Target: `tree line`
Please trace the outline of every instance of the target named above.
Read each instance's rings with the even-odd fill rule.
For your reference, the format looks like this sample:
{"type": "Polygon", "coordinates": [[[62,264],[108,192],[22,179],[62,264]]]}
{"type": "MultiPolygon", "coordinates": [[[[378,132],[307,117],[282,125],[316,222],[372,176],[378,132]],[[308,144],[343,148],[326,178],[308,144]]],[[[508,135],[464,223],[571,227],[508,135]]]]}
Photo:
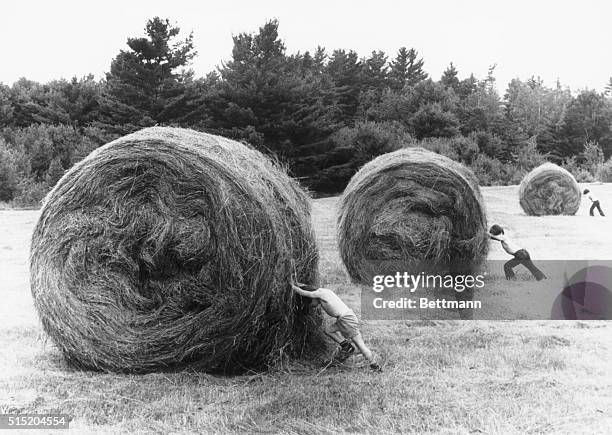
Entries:
{"type": "Polygon", "coordinates": [[[291,173],[316,193],[340,192],[359,167],[376,156],[405,146],[423,146],[470,165],[483,184],[517,183],[526,171],[547,159],[568,167],[583,182],[599,177],[612,182],[612,140],[612,77],[603,93],[585,89],[575,95],[559,83],[549,88],[538,78],[510,81],[503,96],[498,94],[493,65],[484,78],[462,77],[451,62],[438,80],[430,77],[416,48],[401,47],[392,57],[379,50],[361,58],[354,50],[336,49],[331,52],[320,46],[311,52],[289,54],[279,35],[277,20],[266,22],[257,32],[235,35],[230,59],[204,77],[196,77],[189,65],[196,55],[192,34],[182,36],[179,27],[168,20],[156,17],[147,22],[144,36],[127,39],[127,47],[115,56],[104,79],[88,77],[39,83],[23,78],[9,86],[0,84],[0,201],[15,201],[20,204],[37,203],[67,169],[97,147],[117,137],[150,125],[163,125],[187,127],[244,141],[286,163],[291,173]]]}

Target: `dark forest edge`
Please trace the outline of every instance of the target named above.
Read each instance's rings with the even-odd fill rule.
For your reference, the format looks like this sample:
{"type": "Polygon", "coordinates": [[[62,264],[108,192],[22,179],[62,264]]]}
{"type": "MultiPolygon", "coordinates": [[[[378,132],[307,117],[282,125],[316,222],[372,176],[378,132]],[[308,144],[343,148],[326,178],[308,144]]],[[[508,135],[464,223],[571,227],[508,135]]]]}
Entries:
{"type": "Polygon", "coordinates": [[[216,134],[247,142],[284,163],[291,174],[318,195],[341,192],[352,175],[366,162],[379,155],[406,146],[422,146],[470,166],[483,186],[517,184],[528,171],[545,161],[554,161],[569,170],[579,182],[612,181],[612,77],[602,93],[586,89],[574,94],[558,82],[554,88],[546,87],[539,78],[510,81],[503,97],[498,94],[492,66],[483,80],[472,75],[462,80],[452,62],[437,82],[424,71],[424,61],[415,49],[402,47],[392,59],[379,50],[361,59],[355,51],[338,49],[330,53],[320,46],[313,52],[288,54],[278,32],[278,21],[269,21],[255,33],[234,35],[231,59],[204,77],[197,78],[189,66],[196,54],[192,34],[180,37],[180,29],[166,19],[149,19],[143,37],[128,38],[127,47],[113,59],[105,79],[95,80],[93,76],[39,83],[23,78],[9,86],[0,83],[0,201],[12,207],[36,206],[65,171],[96,148],[120,136],[151,125],[178,126],[216,134]]]}

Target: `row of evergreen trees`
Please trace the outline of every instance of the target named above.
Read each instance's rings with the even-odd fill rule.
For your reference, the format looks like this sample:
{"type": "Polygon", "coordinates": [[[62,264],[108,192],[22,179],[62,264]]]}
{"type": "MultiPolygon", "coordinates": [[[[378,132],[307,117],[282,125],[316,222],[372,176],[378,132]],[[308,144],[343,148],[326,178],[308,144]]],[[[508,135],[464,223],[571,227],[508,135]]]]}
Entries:
{"type": "Polygon", "coordinates": [[[22,78],[11,86],[0,85],[0,200],[8,200],[27,191],[33,198],[50,187],[72,164],[96,147],[117,136],[151,125],[176,125],[210,132],[246,141],[286,162],[293,174],[317,192],[340,192],[352,174],[368,159],[410,143],[432,144],[432,138],[457,148],[454,152],[469,164],[479,155],[487,158],[488,165],[513,163],[529,149],[556,161],[574,163],[584,161],[584,144],[597,144],[607,159],[612,153],[612,79],[604,93],[586,89],[575,95],[558,83],[553,89],[545,86],[540,79],[511,80],[503,97],[499,97],[492,66],[483,80],[472,75],[462,80],[452,62],[438,81],[429,77],[416,49],[401,47],[392,59],[379,50],[362,59],[353,51],[340,49],[329,52],[320,46],[313,52],[288,54],[278,32],[278,21],[269,21],[256,32],[236,35],[230,59],[205,77],[196,77],[189,66],[196,54],[192,35],[181,36],[179,27],[156,17],[146,24],[146,36],[128,39],[127,46],[112,61],[105,79],[98,81],[91,76],[41,84],[22,78]]]}

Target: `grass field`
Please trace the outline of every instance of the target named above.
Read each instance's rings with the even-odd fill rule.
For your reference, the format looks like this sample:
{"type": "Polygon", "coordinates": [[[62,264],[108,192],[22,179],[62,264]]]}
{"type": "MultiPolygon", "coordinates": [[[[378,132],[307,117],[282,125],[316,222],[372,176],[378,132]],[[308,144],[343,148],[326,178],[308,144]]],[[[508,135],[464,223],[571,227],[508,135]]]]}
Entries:
{"type": "MultiPolygon", "coordinates": [[[[367,321],[362,330],[367,343],[384,358],[384,374],[370,373],[358,357],[345,368],[326,368],[297,362],[269,373],[229,378],[186,372],[136,376],[79,372],[66,367],[59,352],[41,333],[30,295],[28,277],[29,238],[38,212],[0,210],[0,347],[0,407],[27,412],[63,412],[73,415],[75,433],[147,432],[166,433],[280,432],[285,433],[384,433],[397,432],[440,433],[610,433],[612,426],[612,322],[530,321],[499,322],[489,321],[367,321]]],[[[483,188],[489,220],[506,226],[536,259],[612,259],[611,218],[589,218],[585,202],[576,217],[527,217],[518,206],[516,187],[483,188]]],[[[360,289],[349,284],[338,255],[335,238],[335,211],[337,197],[315,200],[313,217],[320,245],[322,281],[358,310],[360,289]]],[[[594,185],[605,211],[612,213],[612,185],[594,185]]],[[[496,284],[509,291],[530,291],[533,281],[506,282],[500,279],[496,284]]],[[[491,247],[490,259],[507,258],[499,246],[491,247]]]]}

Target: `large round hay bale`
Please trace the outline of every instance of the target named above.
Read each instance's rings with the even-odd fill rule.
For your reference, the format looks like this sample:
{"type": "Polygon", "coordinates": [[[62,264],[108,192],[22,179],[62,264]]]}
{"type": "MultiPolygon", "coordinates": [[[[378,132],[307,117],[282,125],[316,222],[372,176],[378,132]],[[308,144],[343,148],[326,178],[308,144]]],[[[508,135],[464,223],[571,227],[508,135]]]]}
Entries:
{"type": "Polygon", "coordinates": [[[367,283],[373,274],[389,273],[387,264],[394,268],[394,264],[414,272],[421,266],[454,272],[471,270],[485,259],[488,248],[487,226],[484,206],[475,175],[464,166],[441,155],[419,148],[407,148],[380,156],[362,167],[353,177],[346,188],[341,202],[338,223],[338,238],[341,257],[353,281],[367,283]]]}
{"type": "Polygon", "coordinates": [[[519,195],[520,205],[526,214],[538,216],[547,215],[574,215],[578,211],[581,200],[581,194],[579,186],[574,177],[566,170],[552,163],[545,163],[535,168],[524,177],[519,186],[519,195]]]}
{"type": "Polygon", "coordinates": [[[190,367],[199,370],[228,373],[264,367],[281,355],[294,355],[322,344],[319,312],[312,312],[291,290],[289,282],[293,272],[301,282],[315,284],[318,278],[318,255],[310,219],[309,198],[285,172],[252,148],[221,137],[181,129],[152,127],[102,146],[70,170],[47,196],[33,234],[31,252],[31,290],[43,327],[71,364],[76,367],[126,372],[139,372],[190,367]]]}

